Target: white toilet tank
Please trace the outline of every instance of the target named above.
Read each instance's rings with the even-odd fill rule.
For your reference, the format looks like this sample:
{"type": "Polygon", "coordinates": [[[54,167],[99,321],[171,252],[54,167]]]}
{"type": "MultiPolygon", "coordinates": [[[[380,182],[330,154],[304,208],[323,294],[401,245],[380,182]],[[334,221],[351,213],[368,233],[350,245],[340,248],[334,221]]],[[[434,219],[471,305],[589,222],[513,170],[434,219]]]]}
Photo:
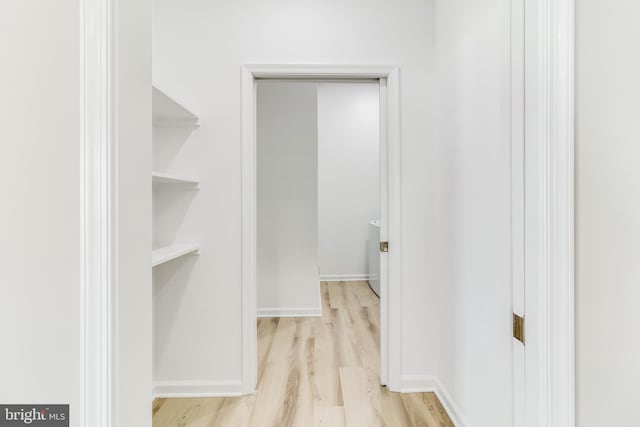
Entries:
{"type": "Polygon", "coordinates": [[[371,220],[369,223],[368,258],[368,262],[369,284],[372,290],[379,296],[380,294],[380,254],[379,250],[380,234],[380,225],[379,220],[371,220]]]}

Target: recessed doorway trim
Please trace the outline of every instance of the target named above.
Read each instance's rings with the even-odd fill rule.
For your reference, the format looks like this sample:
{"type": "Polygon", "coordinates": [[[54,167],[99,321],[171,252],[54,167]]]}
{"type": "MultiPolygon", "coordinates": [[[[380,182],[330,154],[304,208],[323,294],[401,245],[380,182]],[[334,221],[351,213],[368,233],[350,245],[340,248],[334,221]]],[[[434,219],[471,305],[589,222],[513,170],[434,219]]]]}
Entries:
{"type": "Polygon", "coordinates": [[[324,80],[343,79],[379,79],[381,83],[380,109],[381,113],[381,145],[386,144],[387,161],[381,160],[381,168],[386,167],[387,185],[388,235],[380,238],[390,242],[388,255],[387,290],[381,296],[381,379],[391,390],[400,391],[401,333],[401,304],[402,286],[400,265],[401,253],[401,211],[400,196],[401,192],[400,167],[400,69],[395,66],[304,65],[244,65],[242,69],[242,390],[244,394],[254,393],[257,380],[257,236],[256,129],[256,107],[257,79],[320,79],[324,80]]]}
{"type": "Polygon", "coordinates": [[[542,0],[537,2],[525,2],[525,85],[524,208],[525,296],[525,374],[525,425],[545,427],[562,426],[575,427],[575,335],[574,266],[574,130],[575,76],[574,71],[575,7],[574,0],[542,0]]]}
{"type": "Polygon", "coordinates": [[[114,58],[117,52],[114,43],[117,31],[113,28],[114,2],[110,0],[81,0],[80,5],[79,26],[80,42],[80,130],[81,146],[80,207],[81,234],[80,305],[80,400],[78,425],[98,427],[108,427],[114,425],[117,418],[117,390],[115,383],[117,369],[115,353],[117,337],[114,295],[116,287],[115,266],[116,253],[115,236],[115,208],[117,200],[114,187],[117,177],[115,162],[114,58]]]}

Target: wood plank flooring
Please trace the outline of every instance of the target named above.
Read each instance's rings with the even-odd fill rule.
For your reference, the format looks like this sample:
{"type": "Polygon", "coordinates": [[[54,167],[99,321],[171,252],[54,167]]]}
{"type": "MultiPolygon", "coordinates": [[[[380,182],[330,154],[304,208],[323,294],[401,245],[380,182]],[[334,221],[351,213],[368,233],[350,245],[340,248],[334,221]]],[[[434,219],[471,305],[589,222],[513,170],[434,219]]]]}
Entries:
{"type": "Polygon", "coordinates": [[[263,318],[258,320],[258,385],[255,395],[232,398],[155,399],[153,407],[153,427],[160,427],[382,427],[454,427],[434,393],[417,393],[405,394],[393,393],[380,386],[379,373],[380,360],[379,343],[379,301],[366,282],[321,282],[323,318],[263,318]]]}

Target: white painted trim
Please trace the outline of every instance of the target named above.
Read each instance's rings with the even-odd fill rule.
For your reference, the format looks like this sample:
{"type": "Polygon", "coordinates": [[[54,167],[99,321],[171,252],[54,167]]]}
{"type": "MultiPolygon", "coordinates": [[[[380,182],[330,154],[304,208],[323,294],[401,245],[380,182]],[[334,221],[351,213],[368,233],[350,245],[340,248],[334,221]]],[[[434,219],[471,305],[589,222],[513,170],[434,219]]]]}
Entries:
{"type": "MultiPolygon", "coordinates": [[[[378,241],[389,241],[389,213],[388,206],[389,202],[388,157],[388,127],[386,118],[388,118],[387,108],[389,101],[386,79],[381,79],[379,87],[379,133],[380,137],[379,150],[379,218],[378,222],[379,230],[378,241]]],[[[389,259],[388,253],[380,252],[378,275],[378,289],[376,293],[379,297],[381,320],[389,319],[387,290],[389,277],[388,273],[389,259]]],[[[389,385],[389,354],[388,325],[380,328],[380,348],[388,350],[380,352],[380,379],[381,385],[389,385]]]]}
{"type": "Polygon", "coordinates": [[[403,375],[401,381],[401,387],[399,391],[402,393],[411,393],[434,392],[438,386],[438,382],[436,377],[428,375],[403,375]]]}
{"type": "Polygon", "coordinates": [[[115,380],[117,367],[114,356],[114,297],[115,281],[113,252],[115,237],[113,182],[115,182],[114,149],[113,82],[112,68],[113,64],[114,35],[112,31],[113,5],[111,0],[81,0],[80,27],[81,144],[81,273],[81,400],[79,425],[101,427],[109,427],[115,424],[117,407],[115,380]]]}
{"type": "Polygon", "coordinates": [[[541,0],[537,2],[526,2],[527,53],[526,96],[527,124],[526,145],[526,169],[530,171],[525,180],[525,251],[526,375],[527,426],[544,427],[575,427],[574,246],[574,0],[541,0]]]}
{"type": "Polygon", "coordinates": [[[320,281],[364,281],[369,280],[370,276],[369,274],[332,274],[330,275],[320,275],[320,281]]]}
{"type": "Polygon", "coordinates": [[[388,78],[389,75],[398,70],[397,66],[377,65],[301,65],[297,64],[293,65],[268,64],[266,65],[246,65],[242,68],[250,73],[254,78],[275,79],[303,79],[322,80],[325,82],[335,79],[373,79],[388,78]]]}
{"type": "Polygon", "coordinates": [[[257,290],[256,286],[257,270],[257,204],[256,118],[256,84],[253,73],[246,67],[242,67],[242,141],[241,145],[242,155],[241,185],[242,215],[241,225],[242,235],[242,368],[242,393],[247,394],[254,393],[257,382],[257,290]]]}
{"type": "Polygon", "coordinates": [[[386,110],[387,168],[387,237],[383,232],[384,227],[381,227],[381,240],[389,242],[387,277],[386,287],[381,277],[381,321],[387,320],[387,329],[381,332],[382,338],[386,338],[386,344],[381,338],[381,359],[387,358],[387,363],[385,367],[387,371],[387,387],[394,392],[398,388],[402,372],[402,327],[403,309],[402,304],[403,286],[401,268],[402,251],[401,226],[401,142],[400,119],[400,68],[395,68],[386,75],[386,110]]]}
{"type": "Polygon", "coordinates": [[[322,307],[311,307],[307,308],[257,308],[257,317],[322,317],[322,307]]]}
{"type": "Polygon", "coordinates": [[[470,427],[470,425],[463,416],[459,408],[455,403],[448,392],[437,377],[426,375],[402,375],[400,393],[415,393],[432,392],[436,395],[452,421],[456,427],[470,427]]]}
{"type": "Polygon", "coordinates": [[[550,30],[547,48],[549,62],[546,66],[549,74],[547,84],[541,86],[547,90],[546,121],[547,137],[546,142],[549,155],[546,167],[548,191],[545,205],[548,213],[545,234],[548,240],[545,246],[549,248],[546,261],[548,267],[547,286],[549,291],[547,331],[548,351],[550,365],[546,374],[549,381],[546,397],[546,405],[549,409],[549,426],[574,426],[575,422],[574,290],[574,42],[574,0],[547,0],[549,9],[548,22],[550,30]]]}
{"type": "Polygon", "coordinates": [[[257,379],[256,282],[256,140],[255,132],[256,116],[256,78],[295,79],[378,79],[386,81],[387,88],[386,105],[380,105],[386,113],[386,139],[388,146],[388,236],[389,246],[388,291],[382,290],[382,294],[389,304],[382,304],[381,315],[382,335],[386,325],[388,341],[381,342],[381,361],[387,360],[387,366],[382,366],[382,372],[388,372],[388,388],[397,391],[400,387],[402,335],[402,311],[401,248],[401,222],[400,99],[400,72],[397,66],[297,65],[247,65],[242,67],[242,368],[243,394],[254,393],[257,379]]]}
{"type": "Polygon", "coordinates": [[[236,397],[242,395],[242,385],[240,381],[159,381],[153,383],[153,398],[197,398],[220,397],[236,397]]]}

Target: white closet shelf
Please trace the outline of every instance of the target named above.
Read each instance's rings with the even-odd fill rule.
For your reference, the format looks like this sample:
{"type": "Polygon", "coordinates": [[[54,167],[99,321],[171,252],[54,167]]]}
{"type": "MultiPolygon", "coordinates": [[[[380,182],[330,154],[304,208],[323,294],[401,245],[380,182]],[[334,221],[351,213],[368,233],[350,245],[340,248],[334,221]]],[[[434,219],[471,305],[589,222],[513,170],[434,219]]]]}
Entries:
{"type": "Polygon", "coordinates": [[[168,246],[164,247],[155,249],[152,252],[152,267],[153,267],[180,257],[185,255],[198,253],[200,246],[199,244],[175,244],[168,246]]]}
{"type": "Polygon", "coordinates": [[[199,127],[199,117],[193,113],[179,102],[167,95],[155,86],[152,86],[152,105],[153,125],[159,127],[199,127]]]}
{"type": "Polygon", "coordinates": [[[171,174],[156,172],[152,172],[152,178],[153,186],[156,187],[162,185],[179,185],[192,186],[196,188],[199,186],[200,180],[196,178],[184,177],[171,174]]]}

